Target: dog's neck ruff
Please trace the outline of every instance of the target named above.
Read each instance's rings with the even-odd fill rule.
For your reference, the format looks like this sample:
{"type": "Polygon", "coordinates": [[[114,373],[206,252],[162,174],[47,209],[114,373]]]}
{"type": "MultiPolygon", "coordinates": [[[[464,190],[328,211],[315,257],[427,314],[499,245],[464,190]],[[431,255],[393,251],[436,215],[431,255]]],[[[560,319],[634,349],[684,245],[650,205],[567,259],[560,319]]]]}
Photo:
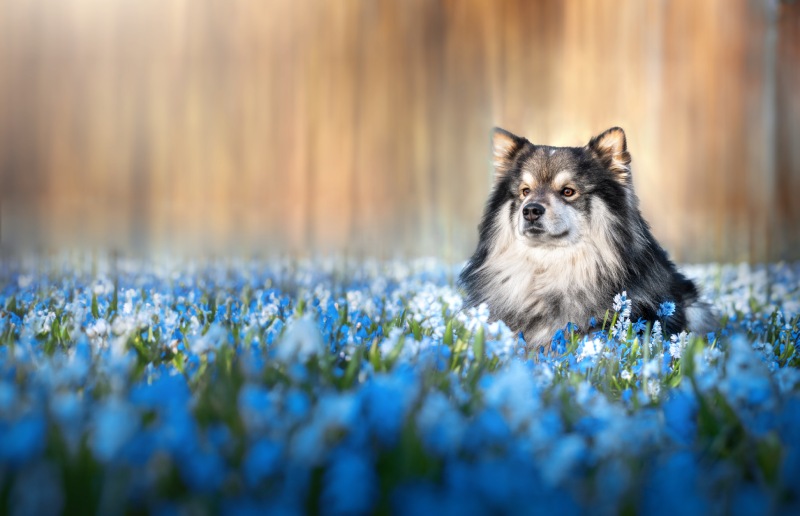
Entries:
{"type": "Polygon", "coordinates": [[[509,220],[509,206],[504,207],[495,220],[493,245],[483,265],[478,272],[482,277],[483,297],[496,317],[533,320],[539,315],[554,323],[556,329],[571,321],[582,325],[608,302],[609,289],[618,283],[623,271],[622,259],[612,239],[609,215],[601,202],[594,209],[586,233],[578,236],[577,242],[565,247],[531,246],[505,221],[509,220]]]}

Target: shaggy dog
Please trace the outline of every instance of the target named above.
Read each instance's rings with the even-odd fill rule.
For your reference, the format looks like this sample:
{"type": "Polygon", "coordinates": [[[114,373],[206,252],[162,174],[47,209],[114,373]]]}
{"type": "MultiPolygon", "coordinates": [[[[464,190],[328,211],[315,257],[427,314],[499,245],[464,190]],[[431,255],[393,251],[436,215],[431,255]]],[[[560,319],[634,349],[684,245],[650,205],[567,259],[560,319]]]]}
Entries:
{"type": "Polygon", "coordinates": [[[571,321],[583,329],[591,319],[602,321],[616,294],[626,291],[631,302],[631,320],[656,320],[660,303],[668,301],[675,303],[674,313],[664,321],[666,332],[673,333],[685,328],[697,332],[710,331],[716,322],[708,304],[700,301],[696,285],[679,272],[654,237],[638,208],[638,200],[634,192],[625,134],[621,128],[614,127],[593,138],[585,147],[554,147],[534,144],[497,127],[492,134],[495,180],[479,228],[479,241],[477,249],[460,274],[459,283],[466,290],[468,307],[487,302],[492,319],[503,320],[512,330],[522,331],[529,347],[549,349],[552,335],[571,321]]]}

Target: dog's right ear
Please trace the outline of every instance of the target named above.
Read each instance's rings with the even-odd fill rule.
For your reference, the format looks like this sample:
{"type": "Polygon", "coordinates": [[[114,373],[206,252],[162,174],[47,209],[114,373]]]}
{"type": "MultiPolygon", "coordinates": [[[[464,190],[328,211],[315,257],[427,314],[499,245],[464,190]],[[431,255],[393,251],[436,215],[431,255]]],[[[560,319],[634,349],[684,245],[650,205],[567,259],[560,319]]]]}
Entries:
{"type": "Polygon", "coordinates": [[[493,162],[494,170],[496,179],[500,179],[509,171],[513,164],[513,159],[526,140],[498,127],[494,127],[491,132],[492,140],[493,162]]]}

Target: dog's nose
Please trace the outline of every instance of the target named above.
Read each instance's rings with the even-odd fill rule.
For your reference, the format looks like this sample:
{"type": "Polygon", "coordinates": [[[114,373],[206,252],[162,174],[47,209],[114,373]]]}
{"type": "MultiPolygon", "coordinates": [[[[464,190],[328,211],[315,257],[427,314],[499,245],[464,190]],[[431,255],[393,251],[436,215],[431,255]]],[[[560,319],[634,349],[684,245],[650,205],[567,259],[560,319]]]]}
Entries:
{"type": "Polygon", "coordinates": [[[527,221],[532,222],[536,220],[545,213],[545,208],[541,204],[532,202],[524,205],[522,212],[523,216],[527,221]]]}

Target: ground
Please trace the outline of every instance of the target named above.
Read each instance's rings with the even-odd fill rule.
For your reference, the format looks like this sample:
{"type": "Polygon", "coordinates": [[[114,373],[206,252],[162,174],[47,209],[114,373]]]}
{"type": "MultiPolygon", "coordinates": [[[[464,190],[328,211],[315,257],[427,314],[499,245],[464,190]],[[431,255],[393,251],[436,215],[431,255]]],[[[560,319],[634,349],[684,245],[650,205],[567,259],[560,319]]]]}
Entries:
{"type": "Polygon", "coordinates": [[[584,336],[579,320],[554,336],[554,354],[526,356],[524,341],[501,322],[489,323],[485,307],[465,310],[454,280],[460,267],[426,259],[413,262],[278,261],[142,262],[67,255],[2,263],[0,273],[0,512],[31,514],[126,511],[211,513],[322,512],[333,514],[391,513],[679,513],[683,514],[793,512],[800,510],[800,355],[800,264],[752,267],[713,265],[685,267],[723,317],[718,331],[707,335],[662,335],[660,328],[672,309],[666,302],[657,321],[628,321],[626,294],[610,300],[602,331],[584,336]]]}

